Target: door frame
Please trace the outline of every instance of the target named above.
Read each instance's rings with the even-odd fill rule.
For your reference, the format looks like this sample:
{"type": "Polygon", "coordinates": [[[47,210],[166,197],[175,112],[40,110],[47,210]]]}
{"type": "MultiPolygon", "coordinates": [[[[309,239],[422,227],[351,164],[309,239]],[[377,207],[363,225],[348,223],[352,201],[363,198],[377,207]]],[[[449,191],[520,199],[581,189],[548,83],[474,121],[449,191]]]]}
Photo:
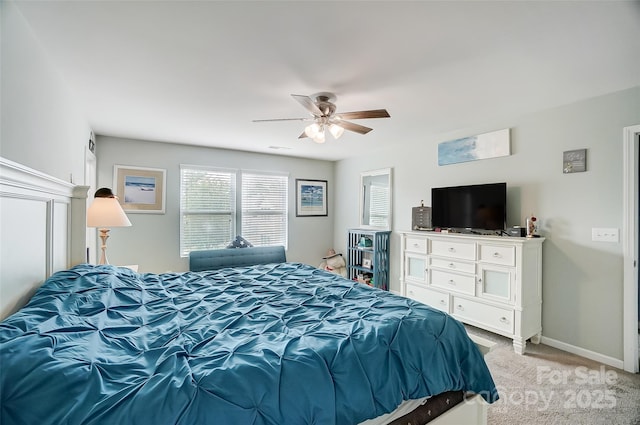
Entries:
{"type": "MultiPolygon", "coordinates": [[[[93,200],[93,196],[97,185],[97,157],[91,150],[89,146],[85,146],[85,153],[84,176],[84,185],[89,186],[87,204],[87,209],[93,200]]],[[[97,234],[97,229],[87,228],[86,237],[86,247],[88,247],[88,254],[86,260],[89,264],[97,264],[98,241],[97,234]]],[[[93,134],[92,132],[90,140],[95,142],[93,139],[93,134]]]]}
{"type": "Polygon", "coordinates": [[[638,242],[639,229],[638,217],[639,211],[639,181],[640,125],[629,126],[623,129],[623,225],[622,232],[623,256],[623,366],[625,371],[633,373],[639,373],[638,330],[638,242]]]}

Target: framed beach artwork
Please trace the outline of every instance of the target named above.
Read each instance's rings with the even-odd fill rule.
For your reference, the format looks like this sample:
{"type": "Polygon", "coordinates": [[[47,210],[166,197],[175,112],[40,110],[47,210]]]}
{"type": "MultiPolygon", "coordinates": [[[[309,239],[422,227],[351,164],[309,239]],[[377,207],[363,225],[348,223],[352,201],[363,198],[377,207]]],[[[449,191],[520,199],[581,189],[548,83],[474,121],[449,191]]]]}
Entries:
{"type": "Polygon", "coordinates": [[[115,191],[124,210],[130,213],[150,213],[165,214],[165,200],[166,170],[161,169],[114,165],[114,185],[115,191]]]}
{"type": "Polygon", "coordinates": [[[507,156],[511,155],[510,148],[510,129],[505,129],[445,142],[439,143],[438,148],[438,166],[446,165],[477,160],[507,156]]]}
{"type": "Polygon", "coordinates": [[[328,216],[327,203],[327,180],[312,180],[296,179],[296,216],[328,216]]]}

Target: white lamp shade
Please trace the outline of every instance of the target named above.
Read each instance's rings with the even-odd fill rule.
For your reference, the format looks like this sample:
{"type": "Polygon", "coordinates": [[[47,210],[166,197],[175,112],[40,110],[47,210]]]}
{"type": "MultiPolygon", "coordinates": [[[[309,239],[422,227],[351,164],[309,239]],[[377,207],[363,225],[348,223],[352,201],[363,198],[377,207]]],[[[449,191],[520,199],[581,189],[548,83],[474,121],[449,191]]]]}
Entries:
{"type": "Polygon", "coordinates": [[[313,141],[320,144],[323,143],[325,143],[325,135],[324,131],[319,131],[312,139],[313,141]]]}
{"type": "Polygon", "coordinates": [[[111,198],[95,198],[87,211],[87,226],[90,227],[104,228],[117,227],[127,227],[132,225],[122,208],[117,198],[113,197],[111,198]]]}
{"type": "Polygon", "coordinates": [[[340,138],[341,136],[344,132],[344,128],[340,126],[335,124],[331,124],[329,127],[329,130],[333,137],[336,139],[340,138]]]}
{"type": "Polygon", "coordinates": [[[313,123],[305,128],[305,133],[307,137],[314,138],[319,133],[320,129],[320,128],[319,124],[315,123],[313,123]]]}

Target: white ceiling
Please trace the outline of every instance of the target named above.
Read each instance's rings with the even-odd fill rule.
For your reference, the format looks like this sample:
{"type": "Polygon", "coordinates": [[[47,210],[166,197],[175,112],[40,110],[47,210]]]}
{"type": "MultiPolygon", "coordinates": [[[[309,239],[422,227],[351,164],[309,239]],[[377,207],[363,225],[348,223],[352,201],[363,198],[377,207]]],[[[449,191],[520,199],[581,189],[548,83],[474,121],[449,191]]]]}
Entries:
{"type": "Polygon", "coordinates": [[[502,121],[528,113],[640,85],[640,1],[411,1],[319,1],[53,1],[16,1],[17,6],[83,106],[95,134],[335,160],[350,157],[392,144],[398,148],[443,134],[502,121]],[[392,118],[355,121],[375,129],[366,136],[348,132],[336,142],[329,136],[322,146],[298,137],[305,124],[301,122],[253,123],[253,119],[305,117],[307,113],[289,94],[308,95],[322,91],[335,92],[338,111],[387,108],[392,118]]]}

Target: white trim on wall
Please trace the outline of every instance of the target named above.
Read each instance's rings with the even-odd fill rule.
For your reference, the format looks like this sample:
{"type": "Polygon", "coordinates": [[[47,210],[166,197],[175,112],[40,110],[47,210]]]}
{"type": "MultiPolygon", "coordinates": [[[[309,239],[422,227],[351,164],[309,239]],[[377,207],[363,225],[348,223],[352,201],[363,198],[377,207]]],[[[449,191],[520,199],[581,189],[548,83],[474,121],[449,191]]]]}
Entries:
{"type": "MultiPolygon", "coordinates": [[[[94,153],[86,145],[85,151],[84,185],[88,186],[88,197],[91,201],[97,188],[97,159],[94,153]]],[[[86,261],[92,264],[97,264],[97,252],[99,252],[97,233],[97,229],[88,230],[86,232],[86,242],[87,250],[86,261]]],[[[87,202],[87,209],[90,202],[87,202]]]]}
{"type": "Polygon", "coordinates": [[[623,354],[624,370],[633,373],[639,372],[638,332],[638,235],[639,231],[638,222],[639,208],[638,204],[639,180],[639,163],[638,156],[640,152],[639,142],[640,134],[640,125],[624,127],[623,146],[623,225],[622,232],[623,254],[623,354]]]}
{"type": "Polygon", "coordinates": [[[542,336],[541,343],[567,352],[613,367],[621,369],[623,365],[622,361],[613,357],[609,356],[590,350],[570,344],[554,339],[542,336]]]}

